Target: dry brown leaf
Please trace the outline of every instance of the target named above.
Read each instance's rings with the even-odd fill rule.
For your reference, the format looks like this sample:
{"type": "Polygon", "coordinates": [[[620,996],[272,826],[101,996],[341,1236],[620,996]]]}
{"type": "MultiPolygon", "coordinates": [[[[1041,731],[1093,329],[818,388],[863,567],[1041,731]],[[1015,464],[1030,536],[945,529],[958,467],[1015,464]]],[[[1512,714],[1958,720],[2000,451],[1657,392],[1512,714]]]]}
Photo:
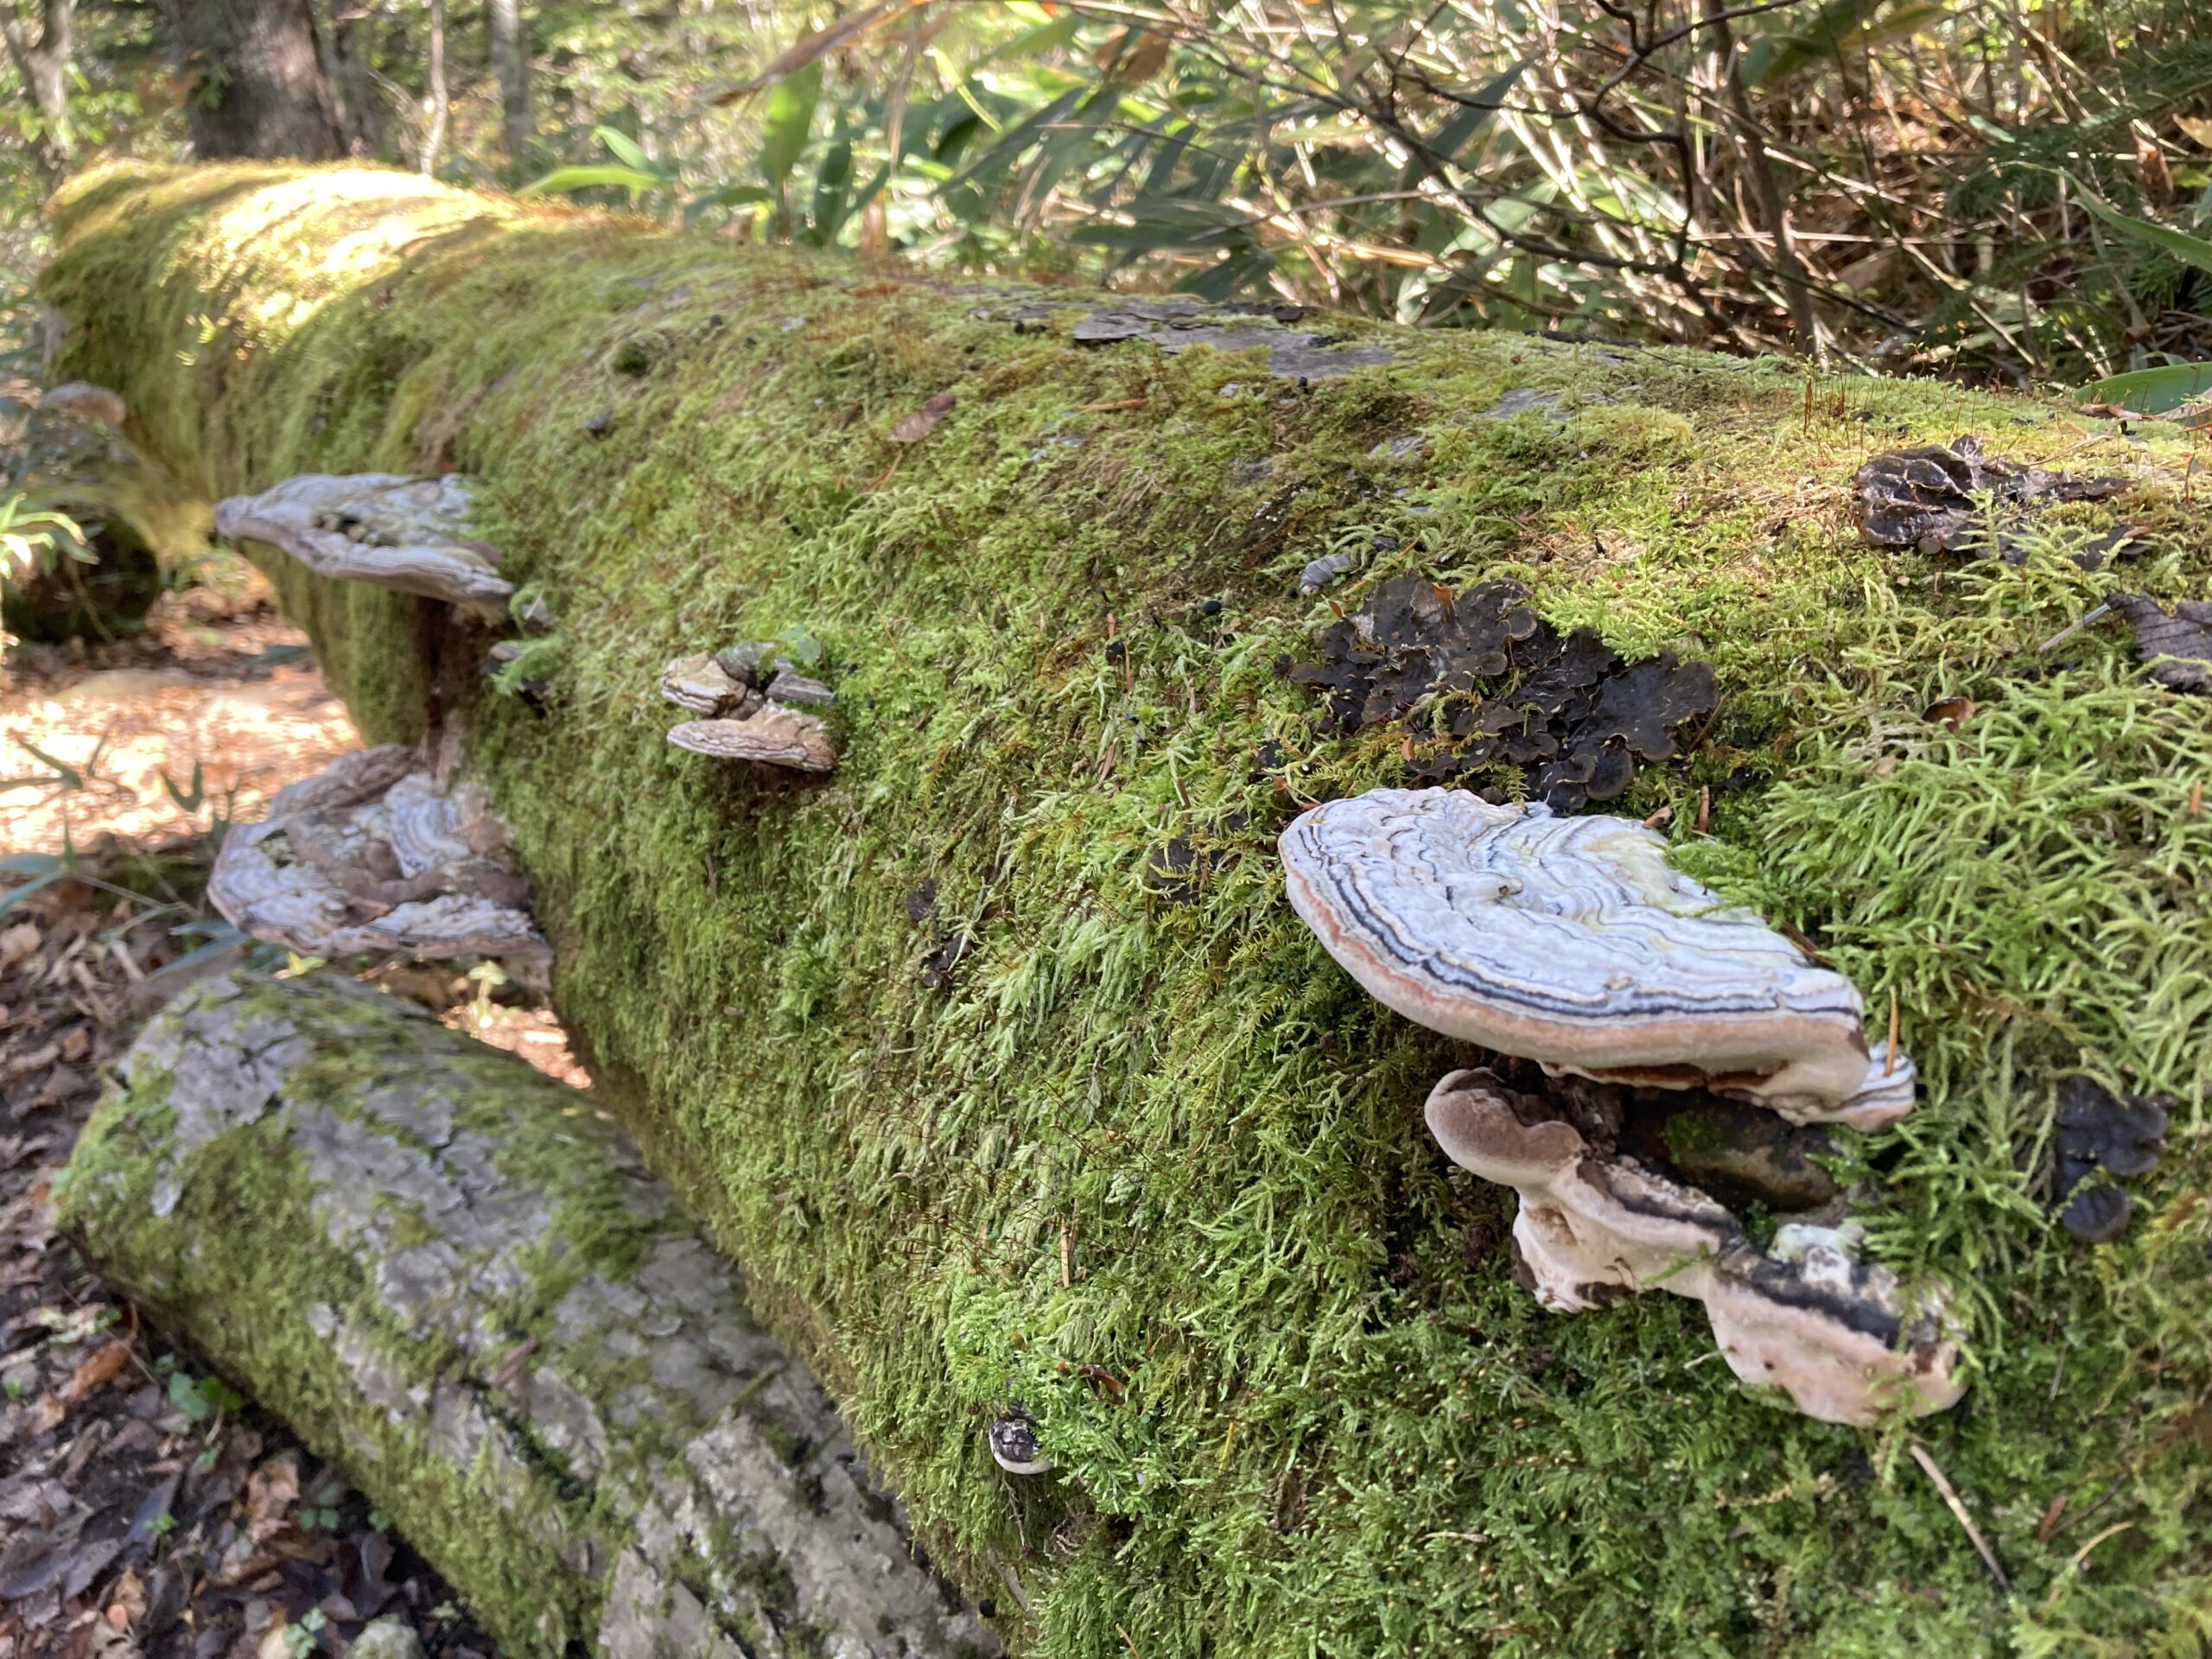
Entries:
{"type": "Polygon", "coordinates": [[[127,1565],[112,1586],[105,1615],[110,1624],[119,1630],[126,1629],[143,1617],[147,1605],[145,1586],[134,1568],[127,1565]]]}
{"type": "Polygon", "coordinates": [[[94,1391],[112,1381],[128,1364],[130,1351],[129,1343],[117,1339],[105,1344],[81,1362],[75,1369],[61,1395],[66,1405],[77,1404],[94,1391]]]}
{"type": "Polygon", "coordinates": [[[85,1027],[78,1026],[69,1029],[61,1038],[61,1057],[67,1062],[73,1064],[85,1058],[91,1050],[91,1040],[89,1032],[85,1027]]]}
{"type": "Polygon", "coordinates": [[[249,1478],[247,1494],[248,1514],[245,1535],[257,1544],[282,1529],[300,1492],[300,1478],[296,1453],[287,1452],[270,1459],[249,1478]]]}
{"type": "Polygon", "coordinates": [[[889,435],[891,441],[902,443],[913,443],[925,438],[955,404],[955,397],[950,392],[938,392],[928,399],[923,409],[905,417],[893,428],[889,435]]]}
{"type": "Polygon", "coordinates": [[[37,925],[26,919],[0,931],[0,971],[3,971],[30,957],[38,948],[42,936],[37,925]]]}

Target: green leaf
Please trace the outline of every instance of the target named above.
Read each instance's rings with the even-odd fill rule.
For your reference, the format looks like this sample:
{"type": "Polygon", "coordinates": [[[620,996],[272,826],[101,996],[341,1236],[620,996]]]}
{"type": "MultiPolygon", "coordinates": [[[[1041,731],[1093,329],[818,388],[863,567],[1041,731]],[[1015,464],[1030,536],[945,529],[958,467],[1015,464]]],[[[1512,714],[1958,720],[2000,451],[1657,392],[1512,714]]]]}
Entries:
{"type": "Polygon", "coordinates": [[[702,213],[715,207],[727,207],[771,202],[774,200],[774,193],[763,186],[749,184],[730,184],[692,198],[683,207],[683,216],[687,221],[694,221],[702,213]]]}
{"type": "Polygon", "coordinates": [[[2157,248],[2199,270],[2212,273],[2212,243],[2169,226],[2127,216],[2076,180],[2081,205],[2111,228],[2134,241],[2157,248]]]}
{"type": "MultiPolygon", "coordinates": [[[[1523,60],[1467,95],[1465,104],[1444,122],[1427,144],[1428,149],[1446,161],[1454,160],[1495,116],[1529,66],[1523,60]]],[[[1407,172],[1408,182],[1419,175],[1418,161],[1409,162],[1407,172]]]]}
{"type": "Polygon", "coordinates": [[[770,93],[764,119],[760,164],[762,174],[771,189],[780,190],[786,185],[806,144],[819,99],[822,79],[822,66],[817,60],[777,83],[770,93]]]}
{"type": "Polygon", "coordinates": [[[632,137],[603,124],[594,128],[594,135],[620,162],[639,171],[665,179],[665,170],[655,162],[632,137]]]}
{"type": "Polygon", "coordinates": [[[1249,236],[1249,213],[1223,203],[1179,197],[1140,198],[1129,207],[1129,225],[1090,224],[1077,228],[1069,235],[1071,242],[1134,253],[1177,248],[1225,246],[1249,236]]]}
{"type": "Polygon", "coordinates": [[[51,874],[64,868],[64,861],[58,855],[41,853],[21,853],[0,855],[0,874],[31,876],[51,874]]]}
{"type": "Polygon", "coordinates": [[[33,880],[14,888],[0,897],[0,917],[4,917],[22,903],[63,879],[67,872],[58,870],[33,880]]]}
{"type": "Polygon", "coordinates": [[[633,198],[641,192],[662,188],[666,181],[660,176],[621,165],[609,163],[561,168],[525,187],[521,194],[528,195],[601,187],[620,188],[630,191],[633,198]]]}
{"type": "Polygon", "coordinates": [[[2130,372],[2103,378],[2082,388],[2083,396],[2094,401],[2117,404],[2147,415],[2164,413],[2212,392],[2212,362],[2168,365],[2130,372]]]}
{"type": "Polygon", "coordinates": [[[826,245],[834,240],[846,216],[852,175],[853,148],[849,140],[839,138],[827,146],[817,172],[810,216],[817,240],[826,245]]]}
{"type": "Polygon", "coordinates": [[[214,1414],[217,1407],[188,1373],[178,1370],[168,1379],[167,1396],[171,1405],[181,1413],[194,1425],[200,1424],[214,1414]]]}

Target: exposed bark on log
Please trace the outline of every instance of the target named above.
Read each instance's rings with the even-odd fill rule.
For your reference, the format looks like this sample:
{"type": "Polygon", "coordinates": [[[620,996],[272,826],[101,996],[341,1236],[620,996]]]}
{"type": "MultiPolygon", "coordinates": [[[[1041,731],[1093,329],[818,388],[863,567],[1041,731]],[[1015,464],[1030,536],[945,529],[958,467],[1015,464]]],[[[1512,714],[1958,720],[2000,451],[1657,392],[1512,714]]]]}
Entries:
{"type": "Polygon", "coordinates": [[[394,1001],[334,978],[275,982],[218,977],[189,992],[151,1024],[125,1060],[124,1084],[89,1128],[62,1198],[66,1223],[97,1264],[347,1470],[468,1598],[510,1654],[557,1654],[578,1637],[613,1659],[821,1651],[891,1659],[995,1650],[988,1630],[911,1553],[903,1513],[862,1466],[832,1406],[799,1362],[747,1315],[739,1273],[711,1247],[588,1099],[394,1001]]]}

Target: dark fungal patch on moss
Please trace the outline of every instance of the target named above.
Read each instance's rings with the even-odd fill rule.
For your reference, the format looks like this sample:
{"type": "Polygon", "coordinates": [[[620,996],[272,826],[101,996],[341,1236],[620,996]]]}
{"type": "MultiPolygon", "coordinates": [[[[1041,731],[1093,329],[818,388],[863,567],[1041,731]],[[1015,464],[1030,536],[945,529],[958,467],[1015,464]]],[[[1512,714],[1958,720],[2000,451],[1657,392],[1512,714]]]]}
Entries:
{"type": "Polygon", "coordinates": [[[1683,664],[1669,651],[1645,663],[1627,664],[1590,628],[1560,633],[1538,617],[1522,582],[1499,578],[1459,592],[1417,575],[1401,575],[1378,584],[1360,612],[1328,626],[1318,642],[1321,662],[1292,664],[1290,680],[1326,693],[1330,719],[1344,734],[1402,721],[1408,732],[1406,769],[1410,779],[1442,782],[1481,777],[1489,769],[1519,766],[1529,794],[1564,812],[1620,798],[1634,778],[1636,762],[1670,759],[1677,753],[1676,729],[1711,716],[1719,706],[1713,670],[1703,663],[1683,664]]]}
{"type": "MultiPolygon", "coordinates": [[[[824,282],[843,267],[349,173],[305,175],[327,205],[364,178],[392,194],[351,213],[393,249],[469,214],[496,220],[491,246],[343,267],[321,207],[252,240],[288,172],[242,168],[75,185],[50,291],[93,330],[69,368],[124,391],[166,456],[228,490],[298,470],[412,465],[416,427],[457,391],[488,385],[454,442],[493,494],[484,532],[549,584],[569,646],[553,715],[460,698],[561,944],[560,995],[611,1094],[754,1274],[754,1294],[848,1403],[944,1562],[1033,1653],[1072,1659],[1118,1623],[1147,1657],[1302,1647],[1376,1657],[1446,1638],[1515,1656],[1604,1650],[1632,1630],[1655,1651],[1971,1651],[2016,1624],[2053,1649],[2163,1639],[2172,1608],[2210,1594],[2192,1413],[2212,1383],[2201,1291],[2212,1209],[2179,1198],[2210,1175],[2196,1116],[2212,1068],[2206,895],[2185,876],[2212,855],[2212,817],[2187,810],[2212,741],[2212,703],[2148,684],[2118,632],[2086,631],[2039,679],[2016,666],[2107,586],[2060,557],[1961,567],[1865,545],[1849,516],[1850,475],[1872,449],[2004,429],[2007,452],[2056,467],[2075,437],[2033,406],[1924,383],[1818,380],[1874,419],[1802,423],[1802,365],[1433,333],[1407,365],[1224,400],[1249,359],[1021,339],[925,283],[863,301],[824,282]],[[1315,734],[1310,695],[1274,676],[1332,613],[1288,593],[1331,542],[1380,534],[1455,587],[1511,575],[1550,628],[1589,627],[1628,661],[1670,650],[1711,664],[1727,705],[1697,752],[1640,772],[1611,810],[1637,817],[1671,804],[1678,864],[1810,938],[1885,1015],[1891,993],[1927,1085],[1923,1109],[1878,1149],[1840,1136],[1839,1179],[1866,1185],[1875,1255],[1963,1284],[1982,1372],[1930,1444],[2023,1592],[2010,1605],[1897,1444],[1790,1421],[1726,1387],[1697,1310],[1662,1297],[1564,1320],[1534,1311],[1506,1277],[1495,1210],[1427,1145],[1418,1103],[1459,1056],[1377,1010],[1302,937],[1265,857],[1235,861],[1195,905],[1156,906],[1132,873],[1195,819],[1396,783],[1402,733],[1315,734]],[[681,774],[657,754],[665,720],[640,676],[699,640],[772,632],[795,615],[817,620],[858,721],[837,782],[785,802],[681,774]],[[2128,1233],[2093,1257],[2037,1220],[2032,1166],[2050,1131],[2050,1079],[2088,1054],[2185,1109],[2128,1233]],[[693,364],[637,383],[602,439],[581,430],[608,394],[584,359],[607,338],[610,283],[682,281],[731,324],[693,364]],[[1019,1522],[974,1429],[1007,1396],[1029,1404],[1097,1521],[1058,1545],[1019,1522]],[[948,914],[983,918],[952,987],[924,987],[901,896],[929,875],[948,914]],[[966,414],[879,486],[889,458],[839,435],[951,388],[966,414]],[[346,365],[391,333],[417,353],[390,402],[359,399],[346,365]],[[149,270],[222,271],[218,321],[251,359],[201,354],[202,298],[149,270]],[[1202,594],[1228,601],[1237,638],[1202,650],[1169,618],[1202,594]],[[1558,415],[1475,420],[1513,385],[1559,391],[1558,415]],[[1370,490],[1373,444],[1417,424],[1432,441],[1370,490]],[[1074,415],[1080,445],[1029,458],[1068,411],[1143,396],[1144,410],[1074,415]],[[830,372],[830,353],[856,333],[874,340],[870,385],[830,372]],[[1061,1359],[1110,1366],[1128,1393],[1101,1400],[1061,1359]],[[1949,692],[1978,704],[1956,733],[1917,718],[1949,692]],[[1378,424],[1363,389],[1380,378],[1419,394],[1378,424]],[[2120,1484],[2082,1529],[2037,1530],[2056,1497],[2075,1516],[2120,1484]],[[1109,607],[1128,643],[1128,680],[1103,657],[1109,607]],[[2141,1548],[2073,1554],[2123,1518],[2141,1548]],[[323,431],[290,416],[342,385],[323,431]],[[1693,835],[1700,785],[1715,785],[1707,842],[1693,835]],[[1233,463],[1260,455],[1267,480],[1224,487],[1233,463]]],[[[427,671],[403,614],[288,582],[337,683],[379,737],[420,716],[427,671]]],[[[2212,579],[2202,512],[2154,480],[2127,504],[2149,545],[2129,583],[2169,604],[2212,579]]],[[[2179,480],[2186,435],[2153,425],[2133,455],[2179,480]]]]}

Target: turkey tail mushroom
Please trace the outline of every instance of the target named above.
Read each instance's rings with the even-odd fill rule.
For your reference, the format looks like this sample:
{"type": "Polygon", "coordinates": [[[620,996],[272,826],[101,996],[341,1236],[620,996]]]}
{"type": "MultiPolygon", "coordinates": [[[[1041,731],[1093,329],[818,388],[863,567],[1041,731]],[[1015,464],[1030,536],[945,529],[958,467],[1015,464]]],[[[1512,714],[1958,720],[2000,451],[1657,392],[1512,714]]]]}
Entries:
{"type": "Polygon", "coordinates": [[[505,830],[473,785],[441,795],[411,748],[388,744],[341,758],[323,772],[280,791],[264,823],[234,827],[224,841],[208,885],[209,900],[241,931],[307,956],[332,957],[399,951],[423,960],[492,956],[543,963],[551,951],[530,916],[524,878],[493,856],[505,843],[505,830]]]}
{"type": "Polygon", "coordinates": [[[1281,838],[1289,899],[1332,956],[1381,1002],[1430,1029],[1542,1064],[1548,1071],[1650,1087],[1700,1086],[1769,1107],[1792,1122],[1840,1122],[1865,1130],[1885,1127],[1910,1108],[1910,1065],[1869,1055],[1859,991],[1761,921],[1667,866],[1664,841],[1637,822],[1604,816],[1555,817],[1541,804],[1493,806],[1466,791],[1382,790],[1323,804],[1296,818],[1281,838]]]}
{"type": "Polygon", "coordinates": [[[370,474],[353,475],[302,474],[261,493],[226,498],[215,509],[216,527],[226,537],[257,541],[276,547],[321,576],[369,584],[453,604],[492,624],[505,620],[514,586],[496,573],[497,550],[463,534],[471,512],[471,485],[459,474],[419,479],[397,474],[370,474]]]}

